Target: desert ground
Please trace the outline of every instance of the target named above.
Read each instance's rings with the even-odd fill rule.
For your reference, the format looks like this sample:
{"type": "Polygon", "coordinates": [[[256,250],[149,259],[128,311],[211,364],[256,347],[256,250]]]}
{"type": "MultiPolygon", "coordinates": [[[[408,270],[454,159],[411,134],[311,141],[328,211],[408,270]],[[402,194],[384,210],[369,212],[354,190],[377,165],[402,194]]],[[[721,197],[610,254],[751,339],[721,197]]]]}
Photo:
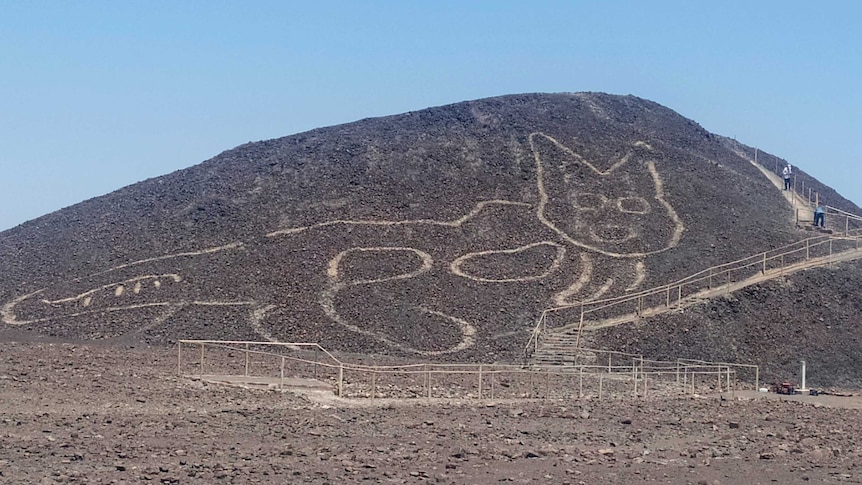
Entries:
{"type": "Polygon", "coordinates": [[[445,484],[534,483],[584,484],[603,483],[739,484],[794,483],[861,483],[862,449],[857,431],[862,425],[862,398],[802,395],[792,399],[757,392],[612,400],[450,401],[342,399],[286,392],[229,387],[176,376],[176,348],[6,341],[0,359],[0,483],[441,483],[445,484]]]}

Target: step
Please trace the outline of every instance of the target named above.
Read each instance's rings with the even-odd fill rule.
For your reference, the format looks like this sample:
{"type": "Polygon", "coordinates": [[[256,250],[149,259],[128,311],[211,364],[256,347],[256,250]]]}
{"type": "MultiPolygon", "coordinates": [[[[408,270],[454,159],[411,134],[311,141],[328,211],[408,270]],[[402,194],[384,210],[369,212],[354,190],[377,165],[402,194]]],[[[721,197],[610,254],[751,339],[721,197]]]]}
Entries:
{"type": "Polygon", "coordinates": [[[581,331],[586,331],[633,322],[640,318],[660,315],[665,313],[678,312],[695,304],[723,295],[727,290],[734,291],[796,271],[859,258],[862,249],[856,248],[836,252],[831,258],[819,257],[789,266],[781,271],[771,271],[735,282],[725,290],[722,286],[702,290],[684,297],[679,305],[645,308],[640,314],[630,313],[593,321],[589,320],[556,328],[551,331],[547,331],[539,337],[538,347],[531,357],[531,361],[538,364],[557,365],[587,364],[596,360],[595,353],[590,358],[577,348],[581,341],[579,335],[581,331]]]}

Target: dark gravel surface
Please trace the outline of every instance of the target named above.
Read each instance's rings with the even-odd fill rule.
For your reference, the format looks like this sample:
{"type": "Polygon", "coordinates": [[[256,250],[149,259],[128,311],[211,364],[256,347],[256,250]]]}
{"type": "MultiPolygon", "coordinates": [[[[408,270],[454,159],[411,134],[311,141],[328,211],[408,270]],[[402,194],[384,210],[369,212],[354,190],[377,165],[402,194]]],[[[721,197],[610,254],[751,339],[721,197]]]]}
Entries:
{"type": "Polygon", "coordinates": [[[858,397],[811,399],[805,402],[713,396],[627,401],[550,401],[423,404],[402,402],[374,405],[332,400],[325,404],[288,393],[221,387],[175,377],[175,353],[166,350],[53,343],[6,343],[0,364],[0,483],[331,483],[441,483],[446,484],[523,483],[669,483],[678,484],[857,483],[862,454],[857,431],[862,422],[858,397]]]}
{"type": "MultiPolygon", "coordinates": [[[[653,102],[631,96],[580,93],[503,96],[346,124],[236,147],[198,165],[88,200],[0,233],[0,316],[6,329],[41,337],[122,343],[169,344],[180,338],[246,339],[318,342],[333,350],[467,361],[517,361],[540,311],[555,305],[660,285],[714,265],[787,244],[810,234],[789,224],[791,210],[778,191],[745,157],[753,157],[753,149],[706,131],[695,122],[653,102]]],[[[715,302],[709,321],[721,321],[721,328],[699,326],[704,340],[684,345],[700,357],[728,355],[765,364],[774,356],[761,349],[777,349],[781,370],[795,348],[828,349],[832,338],[808,330],[821,305],[802,295],[791,310],[782,303],[787,290],[764,284],[759,299],[787,312],[786,331],[757,334],[746,330],[771,325],[773,313],[758,307],[736,308],[749,298],[715,302]],[[723,353],[728,331],[737,353],[723,353]],[[742,320],[725,317],[737,311],[749,316],[742,320]]],[[[623,346],[666,355],[680,352],[681,331],[648,325],[626,330],[623,346]]],[[[846,315],[846,332],[837,338],[850,350],[821,353],[830,372],[840,373],[859,349],[846,315]]],[[[830,204],[862,213],[854,204],[830,194],[830,204]]],[[[858,288],[858,275],[851,273],[842,285],[858,288]]],[[[758,159],[769,166],[779,160],[761,152],[758,159]]],[[[857,380],[855,368],[834,379],[857,380]]],[[[837,281],[826,277],[817,287],[827,289],[837,281]]],[[[859,293],[849,290],[836,308],[859,293]]],[[[817,182],[799,169],[811,187],[817,182]]]]}
{"type": "Polygon", "coordinates": [[[598,340],[600,346],[650,355],[663,359],[689,358],[759,364],[766,381],[801,381],[801,360],[807,363],[807,383],[817,386],[862,387],[862,333],[859,328],[862,299],[858,298],[862,277],[862,262],[851,262],[828,268],[812,269],[750,287],[687,309],[682,313],[670,314],[646,320],[636,325],[627,325],[604,330],[598,340]]]}

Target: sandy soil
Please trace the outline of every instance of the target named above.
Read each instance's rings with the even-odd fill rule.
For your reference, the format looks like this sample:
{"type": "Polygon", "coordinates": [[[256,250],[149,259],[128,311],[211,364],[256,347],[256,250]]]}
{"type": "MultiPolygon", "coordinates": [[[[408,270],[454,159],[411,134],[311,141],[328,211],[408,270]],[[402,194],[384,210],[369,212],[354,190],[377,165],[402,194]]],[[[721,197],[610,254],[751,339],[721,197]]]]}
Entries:
{"type": "Polygon", "coordinates": [[[0,483],[437,483],[464,484],[508,482],[521,483],[859,483],[857,465],[862,462],[862,450],[856,431],[862,422],[858,398],[767,399],[757,394],[608,402],[566,401],[439,403],[387,403],[370,406],[330,399],[324,403],[289,393],[249,390],[207,384],[175,376],[175,355],[173,349],[104,347],[53,343],[4,343],[0,370],[0,483]]]}

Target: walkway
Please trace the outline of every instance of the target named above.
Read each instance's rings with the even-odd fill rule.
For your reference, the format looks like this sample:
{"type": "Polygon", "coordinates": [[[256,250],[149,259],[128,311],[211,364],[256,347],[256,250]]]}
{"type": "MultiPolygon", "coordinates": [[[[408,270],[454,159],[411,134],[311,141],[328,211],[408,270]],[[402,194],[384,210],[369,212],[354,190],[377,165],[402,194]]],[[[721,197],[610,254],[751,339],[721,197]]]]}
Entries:
{"type": "Polygon", "coordinates": [[[757,168],[780,190],[782,195],[795,210],[791,215],[792,221],[794,224],[798,222],[804,222],[813,223],[813,210],[809,207],[808,200],[793,190],[784,190],[784,184],[783,177],[777,174],[752,160],[748,160],[757,168]]]}

